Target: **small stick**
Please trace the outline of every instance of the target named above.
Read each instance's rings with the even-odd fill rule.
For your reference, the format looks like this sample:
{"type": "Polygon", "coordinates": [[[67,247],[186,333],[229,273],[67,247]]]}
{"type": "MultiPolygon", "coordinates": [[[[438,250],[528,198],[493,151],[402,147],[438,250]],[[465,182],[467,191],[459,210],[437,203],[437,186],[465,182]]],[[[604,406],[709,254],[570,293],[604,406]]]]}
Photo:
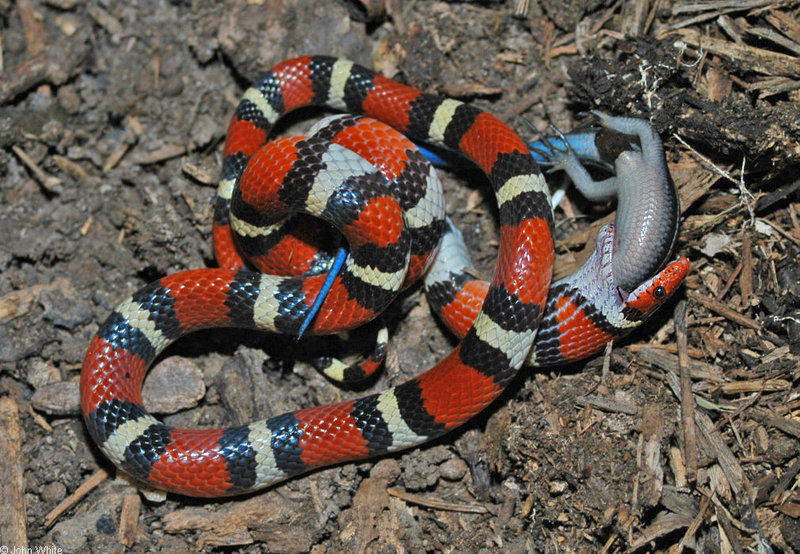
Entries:
{"type": "Polygon", "coordinates": [[[744,231],[741,244],[742,254],[742,269],[740,279],[740,287],[742,298],[742,304],[746,309],[750,304],[750,298],[752,294],[752,274],[753,270],[752,259],[752,245],[750,235],[744,231]]]}
{"type": "Polygon", "coordinates": [[[728,319],[745,327],[749,327],[755,330],[761,330],[760,323],[733,310],[721,302],[693,291],[688,293],[690,297],[698,302],[710,310],[723,316],[728,319]]]}
{"type": "Polygon", "coordinates": [[[705,519],[708,509],[711,504],[710,497],[705,495],[701,496],[700,509],[690,525],[679,543],[675,548],[669,551],[674,554],[679,554],[683,551],[687,544],[694,536],[705,519]]]}
{"type": "Polygon", "coordinates": [[[691,377],[689,369],[688,343],[686,325],[687,304],[685,300],[681,300],[676,307],[674,315],[674,320],[678,351],[678,363],[680,372],[681,394],[681,416],[685,453],[684,457],[686,468],[686,477],[689,482],[695,482],[697,475],[697,440],[695,426],[695,416],[691,377]]]}
{"type": "Polygon", "coordinates": [[[108,476],[108,471],[101,469],[96,472],[86,481],[82,484],[69,496],[61,502],[50,512],[45,517],[45,527],[49,527],[64,513],[76,505],[78,501],[105,480],[108,476]]]}
{"type": "Polygon", "coordinates": [[[12,150],[17,156],[31,171],[42,186],[47,190],[53,192],[61,183],[60,179],[49,175],[37,165],[35,161],[21,148],[17,145],[13,145],[12,150]]]}
{"type": "Polygon", "coordinates": [[[476,505],[458,504],[435,499],[429,499],[420,495],[409,493],[393,487],[389,487],[387,491],[390,495],[401,499],[407,502],[434,509],[457,512],[472,513],[488,513],[487,507],[480,505],[476,505]]]}

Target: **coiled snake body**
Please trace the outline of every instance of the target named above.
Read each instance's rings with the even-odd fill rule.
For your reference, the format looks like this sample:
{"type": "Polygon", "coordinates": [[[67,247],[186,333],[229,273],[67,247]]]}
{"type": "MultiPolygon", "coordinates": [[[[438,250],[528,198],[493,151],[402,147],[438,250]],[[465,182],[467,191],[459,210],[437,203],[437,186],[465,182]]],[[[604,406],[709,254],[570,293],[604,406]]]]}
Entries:
{"type": "MultiPolygon", "coordinates": [[[[142,288],[118,306],[101,327],[90,344],[81,375],[81,407],[89,432],[105,454],[121,469],[152,486],[186,495],[210,497],[235,494],[260,488],[317,467],[374,456],[420,444],[464,423],[498,397],[528,357],[547,303],[553,261],[552,216],[546,184],[522,139],[496,118],[472,106],[416,90],[341,59],[313,55],[282,62],[246,92],[230,124],[215,215],[214,239],[221,269],[199,269],[172,274],[142,288]],[[340,227],[350,242],[351,255],[309,330],[316,334],[351,328],[374,317],[406,281],[406,265],[416,277],[424,272],[436,248],[426,237],[443,232],[441,201],[428,193],[427,169],[408,177],[403,166],[390,176],[378,176],[373,166],[351,161],[324,137],[283,139],[263,148],[271,128],[282,114],[312,104],[376,118],[403,133],[452,149],[470,158],[486,173],[498,199],[501,241],[494,276],[472,303],[460,344],[435,367],[397,387],[356,400],[302,409],[237,428],[205,430],[172,429],[147,413],[142,406],[141,388],[148,366],[169,343],[191,331],[212,327],[242,327],[296,333],[324,278],[309,261],[303,268],[309,277],[279,277],[246,270],[239,252],[275,239],[259,230],[295,210],[318,214],[340,227]],[[411,183],[409,192],[390,195],[405,179],[411,183]],[[261,177],[265,166],[278,171],[273,178],[261,177]],[[237,247],[232,240],[233,230],[246,239],[237,247]],[[298,178],[299,186],[283,187],[290,176],[298,178]],[[256,211],[271,207],[277,215],[263,216],[256,211]],[[378,238],[368,236],[365,229],[378,226],[378,238]]],[[[563,287],[550,307],[540,336],[558,351],[560,338],[591,346],[570,350],[566,359],[581,357],[616,335],[611,326],[592,336],[590,327],[603,309],[589,310],[594,298],[578,295],[579,287],[563,287]]],[[[619,306],[640,321],[676,288],[686,273],[682,265],[661,273],[621,303],[616,287],[604,277],[585,294],[616,294],[619,306]]],[[[613,254],[607,235],[599,240],[608,246],[595,263],[598,271],[605,271],[613,254]]],[[[451,289],[442,302],[450,305],[460,291],[451,289]]],[[[404,165],[417,165],[416,154],[410,153],[404,165]]],[[[337,133],[351,126],[340,121],[337,133]]]]}

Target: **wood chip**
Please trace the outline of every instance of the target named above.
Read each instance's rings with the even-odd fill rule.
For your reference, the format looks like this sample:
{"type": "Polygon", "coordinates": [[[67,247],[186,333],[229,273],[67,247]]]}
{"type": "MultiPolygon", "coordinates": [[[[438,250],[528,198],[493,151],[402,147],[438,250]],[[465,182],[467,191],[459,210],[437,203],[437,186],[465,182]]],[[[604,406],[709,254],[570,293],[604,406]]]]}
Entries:
{"type": "Polygon", "coordinates": [[[792,52],[797,55],[800,54],[800,45],[771,29],[764,27],[747,27],[747,33],[753,36],[770,41],[783,48],[792,52]]]}
{"type": "Polygon", "coordinates": [[[678,514],[664,512],[656,516],[654,523],[642,530],[640,537],[632,541],[626,552],[632,552],[646,547],[653,541],[659,538],[667,535],[679,529],[685,528],[692,524],[692,519],[686,517],[678,514]]]}
{"type": "Polygon", "coordinates": [[[669,450],[669,463],[674,477],[676,489],[683,491],[688,489],[688,482],[686,476],[686,466],[683,459],[683,455],[680,449],[673,445],[669,450]]]}
{"type": "Polygon", "coordinates": [[[186,147],[178,144],[170,144],[151,152],[143,152],[137,151],[130,156],[131,163],[142,165],[154,164],[184,155],[186,152],[186,147]]]}
{"type": "Polygon", "coordinates": [[[583,406],[592,406],[604,411],[615,413],[624,413],[630,415],[636,415],[640,413],[640,408],[635,404],[620,400],[614,399],[610,399],[595,395],[590,396],[578,396],[575,400],[578,405],[583,406]]]}
{"type": "MultiPolygon", "coordinates": [[[[627,350],[633,353],[638,353],[644,351],[662,351],[668,353],[677,354],[677,346],[674,344],[662,344],[640,343],[636,343],[625,346],[627,350]]],[[[690,347],[688,351],[690,357],[695,360],[699,360],[704,358],[706,354],[702,349],[690,347]]],[[[712,368],[714,367],[707,364],[704,365],[712,368]]]]}
{"type": "Polygon", "coordinates": [[[696,418],[697,427],[713,450],[711,454],[715,457],[725,476],[735,497],[739,497],[745,493],[746,487],[745,483],[746,479],[744,471],[733,453],[715,426],[712,420],[703,411],[696,411],[696,418]]]}
{"type": "Polygon", "coordinates": [[[89,174],[82,166],[66,157],[55,154],[51,156],[51,157],[61,171],[78,181],[88,178],[89,174]]]}
{"type": "Polygon", "coordinates": [[[17,12],[22,25],[26,41],[27,53],[31,56],[36,56],[45,50],[46,46],[46,37],[43,14],[35,8],[33,3],[28,0],[17,0],[17,12]]]}
{"type": "Polygon", "coordinates": [[[737,63],[740,69],[770,75],[777,75],[793,77],[800,77],[800,58],[779,53],[704,35],[693,29],[682,29],[673,32],[688,45],[729,59],[737,63]]]}
{"type": "MultiPolygon", "coordinates": [[[[178,356],[170,356],[159,363],[149,371],[143,387],[143,404],[149,412],[159,414],[172,414],[195,407],[205,395],[206,389],[201,371],[192,360],[178,356]]],[[[70,380],[51,383],[37,388],[31,399],[32,407],[40,412],[53,416],[80,416],[80,395],[78,382],[70,380]]]]}
{"type": "Polygon", "coordinates": [[[770,495],[770,500],[773,502],[780,502],[784,493],[792,484],[795,478],[800,472],[800,458],[797,458],[791,466],[786,471],[774,488],[770,495]]]}
{"type": "Polygon", "coordinates": [[[444,88],[444,92],[448,96],[456,98],[475,98],[499,96],[506,91],[500,87],[490,87],[478,83],[456,84],[458,83],[449,85],[444,88]]]}
{"type": "Polygon", "coordinates": [[[796,502],[788,502],[775,506],[777,510],[793,519],[800,519],[800,503],[796,502]]]}
{"type": "Polygon", "coordinates": [[[721,384],[721,389],[724,394],[731,395],[735,395],[746,394],[754,392],[770,392],[787,391],[791,390],[792,386],[791,382],[783,379],[751,379],[753,380],[739,381],[721,384]]]}
{"type": "Polygon", "coordinates": [[[263,542],[268,552],[293,553],[303,553],[313,551],[312,548],[315,544],[312,539],[310,528],[302,526],[286,525],[285,523],[273,522],[256,522],[251,525],[248,535],[251,536],[254,541],[263,542]]]}
{"type": "Polygon", "coordinates": [[[706,517],[709,507],[711,504],[709,497],[704,495],[701,499],[701,505],[697,514],[676,548],[669,550],[677,554],[683,551],[687,544],[693,537],[699,529],[706,517]]]}
{"type": "Polygon", "coordinates": [[[800,22],[795,16],[784,11],[774,10],[770,10],[764,14],[765,20],[779,30],[783,34],[796,43],[800,43],[800,22]]]}
{"type": "Polygon", "coordinates": [[[109,13],[98,5],[93,3],[89,3],[87,8],[89,13],[96,22],[112,35],[119,36],[123,34],[123,27],[119,20],[114,17],[109,13]]]}
{"type": "Polygon", "coordinates": [[[79,383],[72,381],[60,381],[37,387],[31,399],[32,408],[47,415],[64,416],[76,416],[80,415],[80,396],[79,383]]]}
{"type": "Polygon", "coordinates": [[[102,173],[105,174],[115,167],[116,167],[131,147],[131,144],[121,138],[118,142],[114,149],[104,162],[102,169],[102,173]]]}
{"type": "Polygon", "coordinates": [[[129,548],[136,542],[139,528],[139,520],[141,505],[141,496],[137,493],[125,495],[123,502],[118,533],[118,538],[120,542],[129,548]]]}
{"type": "MultiPolygon", "coordinates": [[[[641,349],[637,349],[637,356],[649,364],[652,364],[663,370],[679,374],[680,370],[678,356],[664,349],[645,346],[641,349]]],[[[688,360],[688,366],[689,374],[693,380],[702,380],[709,381],[713,383],[722,383],[726,379],[720,369],[711,364],[697,360],[688,360]]]]}
{"type": "Polygon", "coordinates": [[[81,225],[80,232],[81,236],[85,236],[87,235],[92,224],[94,220],[93,221],[93,216],[89,215],[89,216],[82,226],[81,225]]]}
{"type": "Polygon", "coordinates": [[[770,364],[776,361],[781,360],[787,359],[791,354],[791,347],[788,345],[784,345],[773,350],[764,355],[760,359],[760,363],[763,367],[763,365],[770,364]]]}
{"type": "Polygon", "coordinates": [[[780,417],[763,408],[753,408],[747,412],[749,416],[765,425],[773,427],[782,431],[787,434],[800,439],[800,422],[782,417],[780,417]]]}
{"type": "Polygon", "coordinates": [[[298,505],[272,491],[246,500],[237,500],[218,505],[213,511],[203,507],[189,507],[172,512],[163,518],[164,531],[168,533],[182,533],[188,531],[202,531],[206,533],[201,537],[202,544],[248,544],[252,542],[248,529],[253,525],[284,520],[297,511],[298,505]]]}
{"type": "Polygon", "coordinates": [[[11,319],[21,316],[27,313],[38,299],[43,291],[57,289],[69,286],[69,281],[65,278],[59,278],[52,282],[32,286],[8,293],[0,297],[0,321],[11,319]]]}
{"type": "Polygon", "coordinates": [[[761,324],[756,321],[733,310],[723,303],[710,297],[701,294],[695,291],[689,291],[688,295],[691,299],[695,300],[710,310],[724,317],[729,320],[742,326],[757,330],[761,330],[761,324]]]}
{"type": "Polygon", "coordinates": [[[5,508],[0,515],[0,535],[3,544],[20,548],[24,550],[27,546],[27,521],[24,496],[25,486],[23,473],[24,469],[21,447],[21,437],[18,406],[15,400],[7,395],[0,399],[0,451],[0,458],[3,462],[0,466],[0,496],[3,500],[5,508]]]}
{"type": "Polygon", "coordinates": [[[207,185],[211,185],[216,183],[216,171],[212,171],[206,168],[190,163],[186,157],[181,159],[181,170],[186,174],[202,184],[207,185]]]}
{"type": "Polygon", "coordinates": [[[361,482],[353,498],[352,507],[341,514],[339,521],[343,529],[339,534],[339,538],[344,542],[352,544],[374,544],[376,540],[386,541],[396,537],[381,536],[382,518],[389,514],[388,510],[391,504],[388,492],[388,479],[382,478],[368,477],[361,482]]]}

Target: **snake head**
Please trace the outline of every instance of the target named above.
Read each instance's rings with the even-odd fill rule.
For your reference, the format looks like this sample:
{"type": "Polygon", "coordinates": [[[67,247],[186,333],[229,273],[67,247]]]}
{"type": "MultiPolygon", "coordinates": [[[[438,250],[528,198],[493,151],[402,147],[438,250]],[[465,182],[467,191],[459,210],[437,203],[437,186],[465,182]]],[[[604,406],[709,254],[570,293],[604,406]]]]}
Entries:
{"type": "Polygon", "coordinates": [[[618,338],[636,328],[674,294],[688,273],[690,266],[688,258],[681,257],[669,263],[656,274],[642,282],[630,292],[622,288],[615,277],[613,269],[615,257],[620,255],[616,247],[616,231],[614,225],[609,224],[600,229],[597,239],[597,249],[577,272],[563,280],[571,288],[579,291],[584,298],[589,298],[608,323],[619,331],[618,338]]]}
{"type": "Polygon", "coordinates": [[[655,275],[641,284],[629,294],[625,302],[625,316],[632,320],[644,320],[667,300],[672,296],[687,275],[690,268],[690,261],[683,256],[669,263],[669,264],[655,275]]]}

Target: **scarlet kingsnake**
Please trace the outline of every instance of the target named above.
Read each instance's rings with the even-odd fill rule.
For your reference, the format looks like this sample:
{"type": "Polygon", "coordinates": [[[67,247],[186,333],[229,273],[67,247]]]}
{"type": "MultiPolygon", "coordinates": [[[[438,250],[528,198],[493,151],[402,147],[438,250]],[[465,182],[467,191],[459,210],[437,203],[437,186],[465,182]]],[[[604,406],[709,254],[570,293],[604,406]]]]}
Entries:
{"type": "MultiPolygon", "coordinates": [[[[420,92],[341,59],[313,55],[282,62],[245,93],[229,127],[215,221],[215,246],[222,269],[200,269],[171,274],[137,291],[108,317],[90,344],[81,376],[81,407],[89,432],[104,452],[119,468],[155,487],[187,495],[210,497],[235,494],[263,487],[314,468],[377,455],[417,445],[463,424],[499,395],[526,360],[547,302],[553,260],[552,219],[546,184],[522,140],[498,119],[468,104],[420,92]],[[463,341],[435,367],[396,388],[355,400],[303,409],[237,428],[206,430],[173,429],[149,415],[142,406],[141,385],[150,363],[169,343],[191,331],[211,327],[244,327],[295,332],[324,275],[300,278],[275,277],[244,269],[231,238],[225,205],[242,203],[241,229],[248,230],[260,217],[247,210],[260,203],[323,212],[334,203],[340,208],[337,223],[350,230],[352,260],[326,300],[310,331],[329,332],[350,328],[375,316],[373,308],[390,300],[375,280],[381,275],[396,277],[398,265],[404,265],[410,254],[396,254],[389,266],[371,258],[375,251],[410,241],[408,232],[395,228],[379,241],[359,234],[371,218],[404,202],[384,195],[388,187],[364,165],[368,191],[359,193],[348,176],[318,178],[335,148],[314,139],[282,139],[268,151],[260,150],[277,118],[293,109],[310,105],[322,105],[375,118],[406,134],[458,151],[473,160],[487,175],[499,202],[500,238],[499,254],[493,280],[469,300],[463,341]],[[299,172],[303,188],[289,190],[282,187],[283,175],[299,172]],[[277,180],[270,181],[254,170],[263,165],[280,166],[277,180]],[[238,180],[255,183],[252,193],[232,189],[238,180]],[[313,162],[297,161],[300,150],[308,150],[313,162]],[[269,188],[278,198],[263,194],[269,188]]],[[[584,356],[589,349],[615,335],[610,325],[593,334],[591,326],[603,316],[602,306],[592,313],[593,296],[609,284],[597,282],[583,298],[571,284],[563,287],[540,335],[558,354],[560,337],[577,338],[579,349],[566,351],[564,358],[584,356]]],[[[654,287],[668,296],[684,276],[674,271],[654,277],[665,282],[650,284],[624,308],[645,317],[661,300],[654,287]]],[[[462,292],[451,287],[443,297],[448,305],[462,292]]],[[[601,254],[596,267],[603,271],[612,251],[601,254]]]]}

